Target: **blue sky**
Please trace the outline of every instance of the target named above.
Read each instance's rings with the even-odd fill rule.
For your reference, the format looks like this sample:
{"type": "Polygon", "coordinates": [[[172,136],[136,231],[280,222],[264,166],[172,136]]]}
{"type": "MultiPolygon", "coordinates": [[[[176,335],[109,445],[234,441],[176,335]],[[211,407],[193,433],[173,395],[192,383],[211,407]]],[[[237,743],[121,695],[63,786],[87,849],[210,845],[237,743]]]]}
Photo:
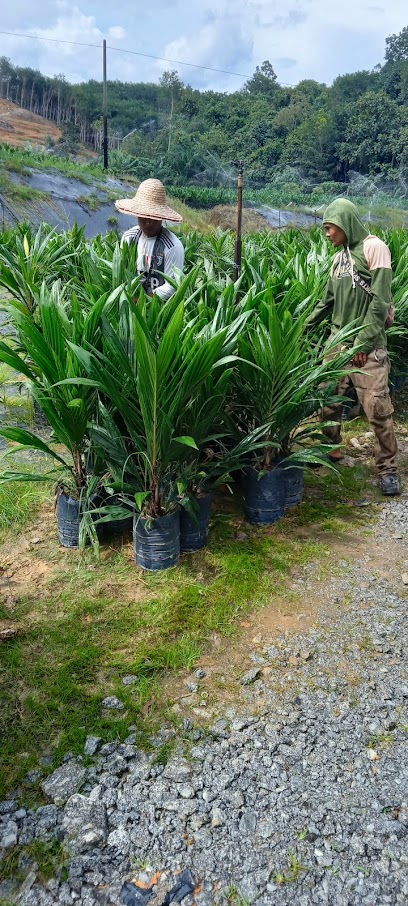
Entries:
{"type": "Polygon", "coordinates": [[[386,36],[400,32],[408,23],[406,0],[342,0],[338,3],[328,0],[191,0],[155,0],[150,4],[136,0],[116,0],[112,2],[80,0],[73,4],[63,0],[14,0],[13,4],[3,2],[0,17],[0,31],[36,35],[43,40],[37,41],[11,36],[0,35],[0,55],[8,57],[14,64],[31,66],[51,76],[61,72],[71,82],[102,78],[101,47],[103,38],[107,39],[108,48],[108,78],[129,81],[157,81],[164,70],[176,69],[184,82],[198,88],[225,91],[238,90],[264,59],[269,59],[281,84],[294,85],[306,77],[330,84],[337,75],[371,68],[383,62],[386,36]],[[243,74],[237,76],[207,71],[122,52],[126,50],[243,74]],[[43,39],[96,44],[95,48],[52,43],[43,39]]]}

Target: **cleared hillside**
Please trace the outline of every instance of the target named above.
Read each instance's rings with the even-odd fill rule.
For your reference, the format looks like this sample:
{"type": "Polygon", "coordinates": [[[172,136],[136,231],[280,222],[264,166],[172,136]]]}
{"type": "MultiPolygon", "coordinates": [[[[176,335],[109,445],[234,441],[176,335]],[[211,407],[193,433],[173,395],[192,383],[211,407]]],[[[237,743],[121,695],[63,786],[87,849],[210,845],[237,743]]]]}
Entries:
{"type": "Polygon", "coordinates": [[[23,108],[16,105],[8,100],[0,99],[0,143],[4,143],[16,146],[23,146],[27,141],[34,147],[45,147],[47,137],[51,137],[54,141],[58,141],[61,137],[61,131],[54,123],[23,108]]]}

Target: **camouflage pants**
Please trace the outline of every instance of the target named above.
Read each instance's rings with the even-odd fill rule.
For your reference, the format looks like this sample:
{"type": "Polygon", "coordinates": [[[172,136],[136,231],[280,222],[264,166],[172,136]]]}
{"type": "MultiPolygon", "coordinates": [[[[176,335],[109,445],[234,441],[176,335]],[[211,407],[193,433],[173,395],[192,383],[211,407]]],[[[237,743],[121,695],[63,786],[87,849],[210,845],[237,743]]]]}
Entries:
{"type": "MultiPolygon", "coordinates": [[[[337,389],[338,395],[344,396],[351,381],[354,385],[360,402],[375,436],[375,448],[374,452],[376,465],[381,476],[397,473],[397,446],[392,415],[394,411],[389,392],[388,384],[389,370],[389,360],[386,348],[379,348],[368,354],[367,363],[359,373],[353,373],[341,379],[337,389]]],[[[341,404],[334,407],[323,409],[322,419],[338,422],[335,426],[325,428],[324,433],[332,443],[339,443],[341,439],[341,422],[342,408],[341,404]]]]}

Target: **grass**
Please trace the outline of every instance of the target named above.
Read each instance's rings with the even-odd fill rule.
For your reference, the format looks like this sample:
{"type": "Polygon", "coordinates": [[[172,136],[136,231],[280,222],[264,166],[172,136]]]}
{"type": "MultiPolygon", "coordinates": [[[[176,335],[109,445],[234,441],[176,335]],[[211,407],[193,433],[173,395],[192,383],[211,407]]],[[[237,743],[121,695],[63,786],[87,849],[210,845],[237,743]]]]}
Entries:
{"type": "Polygon", "coordinates": [[[222,899],[222,903],[226,906],[249,906],[250,901],[247,897],[243,896],[235,884],[231,884],[228,889],[225,895],[222,899]]]}
{"type": "Polygon", "coordinates": [[[289,883],[295,883],[301,875],[309,870],[308,867],[302,864],[295,853],[291,852],[288,857],[288,867],[283,871],[278,871],[274,873],[273,880],[278,884],[282,886],[289,883]]]}
{"type": "Polygon", "coordinates": [[[21,482],[23,483],[12,482],[5,484],[0,484],[0,543],[4,542],[11,533],[17,530],[21,532],[32,520],[45,500],[51,496],[50,487],[41,483],[21,482]]]}
{"type": "Polygon", "coordinates": [[[16,201],[26,202],[43,201],[49,202],[51,197],[50,194],[44,191],[33,188],[31,186],[23,184],[16,184],[11,180],[3,179],[1,188],[7,197],[16,201]]]}
{"type": "MultiPolygon", "coordinates": [[[[173,711],[164,680],[193,668],[200,656],[209,650],[214,635],[232,638],[242,633],[241,626],[258,608],[284,605],[295,610],[299,603],[293,589],[292,574],[313,561],[318,567],[315,581],[333,571],[333,545],[348,532],[351,538],[366,531],[369,508],[356,505],[381,499],[370,482],[375,470],[365,467],[341,468],[339,480],[333,480],[333,472],[311,472],[307,473],[305,501],[282,521],[265,528],[244,524],[240,494],[217,494],[208,549],[183,557],[179,568],[165,573],[145,574],[135,565],[131,536],[103,541],[99,561],[89,548],[82,553],[57,547],[50,486],[39,484],[0,485],[0,540],[8,539],[8,551],[15,550],[14,559],[24,556],[24,575],[11,594],[5,589],[0,619],[16,630],[15,636],[0,644],[0,678],[3,689],[0,728],[1,798],[21,784],[21,801],[38,800],[39,787],[26,784],[26,773],[39,767],[41,756],[49,756],[55,768],[68,751],[82,754],[87,734],[101,735],[105,741],[126,739],[130,725],[136,726],[138,745],[148,747],[151,735],[166,721],[182,720],[173,711]],[[124,711],[104,711],[102,699],[115,694],[124,704],[124,711]],[[27,526],[40,538],[30,551],[24,544],[27,526]],[[137,675],[138,681],[128,687],[121,683],[126,674],[137,675]],[[44,504],[40,517],[33,523],[33,516],[44,504]],[[248,536],[237,542],[237,532],[248,536]]],[[[171,756],[172,743],[166,743],[155,755],[162,764],[171,756]]],[[[358,422],[346,427],[346,433],[359,434],[358,422]]]]}
{"type": "Polygon", "coordinates": [[[94,212],[100,209],[103,203],[99,197],[94,193],[90,193],[89,195],[87,194],[82,195],[77,198],[77,203],[84,207],[88,210],[94,212]]]}
{"type": "MultiPolygon", "coordinates": [[[[33,521],[42,505],[47,501],[51,504],[53,493],[53,488],[49,481],[40,482],[27,480],[27,482],[8,482],[0,483],[0,544],[4,542],[17,533],[22,533],[27,526],[33,521]]],[[[41,454],[37,455],[34,453],[29,461],[22,459],[21,456],[4,458],[1,462],[1,469],[14,470],[22,469],[28,474],[46,472],[50,465],[49,461],[41,454]]]]}
{"type": "Polygon", "coordinates": [[[383,749],[390,745],[394,742],[394,737],[392,733],[383,732],[385,733],[373,735],[366,744],[367,748],[371,748],[374,749],[378,748],[383,749]]]}
{"type": "MultiPolygon", "coordinates": [[[[290,574],[293,567],[301,567],[313,560],[329,567],[330,550],[323,538],[331,536],[327,526],[329,509],[334,506],[339,524],[361,521],[361,510],[342,505],[343,486],[323,484],[313,474],[307,482],[314,502],[305,504],[283,522],[271,527],[249,528],[247,540],[236,542],[236,534],[243,526],[240,499],[219,495],[208,550],[185,556],[179,569],[163,574],[142,574],[135,565],[130,540],[118,547],[103,543],[99,562],[91,552],[64,551],[56,546],[54,527],[32,551],[30,561],[34,577],[38,561],[47,562],[49,577],[40,584],[34,580],[18,593],[11,612],[5,605],[0,616],[18,629],[16,636],[1,645],[3,705],[0,717],[2,744],[1,761],[3,780],[0,797],[23,782],[28,771],[38,766],[40,755],[51,755],[56,767],[67,751],[82,753],[87,734],[96,734],[107,740],[124,740],[130,724],[136,725],[142,745],[170,713],[160,683],[167,673],[191,669],[215,632],[226,637],[239,633],[239,623],[254,610],[271,603],[276,595],[290,594],[290,574]],[[117,695],[126,707],[120,712],[105,712],[101,704],[106,695],[117,695]],[[125,674],[136,674],[139,682],[125,687],[121,681],[125,674]],[[304,537],[299,537],[299,525],[306,527],[304,537]]],[[[34,501],[23,494],[8,518],[9,528],[28,518],[34,501]]],[[[346,471],[347,494],[361,494],[360,478],[346,471]]],[[[34,494],[37,507],[46,491],[36,485],[25,492],[34,494]]],[[[162,764],[170,755],[167,744],[157,755],[162,764]]],[[[33,793],[26,786],[22,798],[33,793]]]]}
{"type": "MultiPolygon", "coordinates": [[[[48,880],[52,877],[59,876],[64,873],[64,867],[66,860],[66,854],[62,844],[55,839],[47,841],[35,840],[31,844],[24,846],[16,846],[7,852],[0,865],[0,882],[9,879],[20,881],[24,880],[27,870],[27,860],[37,864],[36,873],[37,879],[43,882],[48,880]],[[21,868],[24,861],[25,869],[21,868]]],[[[4,901],[0,900],[0,906],[3,906],[4,901]]]]}
{"type": "Polygon", "coordinates": [[[2,382],[0,376],[0,404],[1,420],[4,425],[12,425],[16,423],[16,419],[21,424],[26,424],[31,425],[33,418],[33,404],[32,399],[26,390],[24,393],[24,384],[22,383],[17,394],[13,396],[7,393],[7,385],[2,382]]]}
{"type": "Polygon", "coordinates": [[[10,147],[10,145],[0,145],[0,159],[4,164],[7,169],[16,171],[16,167],[32,167],[36,169],[43,170],[55,169],[69,177],[78,179],[89,186],[95,180],[103,182],[106,175],[101,166],[95,163],[91,163],[83,164],[77,161],[72,161],[65,158],[53,157],[50,153],[10,147]]]}

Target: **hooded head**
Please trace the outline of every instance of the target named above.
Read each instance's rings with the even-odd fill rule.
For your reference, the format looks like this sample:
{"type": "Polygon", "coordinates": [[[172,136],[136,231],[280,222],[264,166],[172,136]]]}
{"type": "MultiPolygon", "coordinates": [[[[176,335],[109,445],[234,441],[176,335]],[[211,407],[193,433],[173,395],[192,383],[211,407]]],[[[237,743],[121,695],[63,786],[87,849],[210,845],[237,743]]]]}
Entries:
{"type": "Polygon", "coordinates": [[[324,211],[323,222],[325,224],[331,223],[340,228],[345,234],[347,238],[347,243],[350,248],[354,248],[358,243],[363,241],[370,233],[365,227],[360,218],[357,207],[348,199],[340,198],[332,202],[324,211]]]}

